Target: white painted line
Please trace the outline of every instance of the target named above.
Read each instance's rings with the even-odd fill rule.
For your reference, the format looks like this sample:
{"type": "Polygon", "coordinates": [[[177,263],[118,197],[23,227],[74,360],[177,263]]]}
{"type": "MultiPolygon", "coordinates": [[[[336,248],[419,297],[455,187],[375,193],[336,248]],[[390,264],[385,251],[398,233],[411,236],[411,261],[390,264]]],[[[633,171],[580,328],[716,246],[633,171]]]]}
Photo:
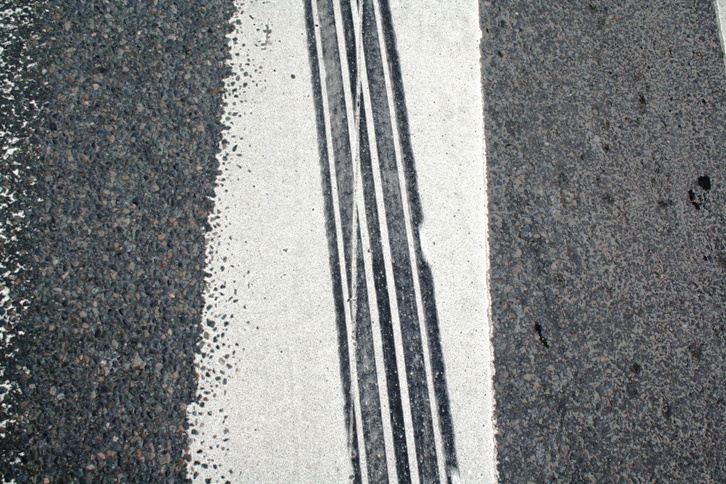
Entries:
{"type": "Polygon", "coordinates": [[[724,52],[726,60],[726,0],[713,0],[717,16],[717,20],[719,28],[720,34],[721,46],[724,52]]]}
{"type": "Polygon", "coordinates": [[[208,242],[209,288],[204,320],[205,342],[197,356],[200,403],[189,408],[192,465],[188,472],[195,482],[350,482],[366,483],[387,472],[389,483],[404,480],[399,466],[408,467],[410,482],[418,483],[437,473],[443,483],[450,472],[453,482],[496,482],[487,260],[487,223],[477,0],[390,2],[390,14],[397,48],[390,60],[385,46],[393,47],[393,36],[385,30],[386,0],[364,0],[374,10],[383,64],[369,59],[362,45],[364,25],[358,2],[343,0],[279,1],[238,3],[237,30],[231,37],[234,73],[228,85],[226,118],[231,125],[220,159],[222,170],[215,199],[218,215],[208,242]],[[371,351],[358,346],[359,298],[368,296],[371,351]],[[412,279],[403,297],[393,256],[401,253],[400,240],[408,249],[412,279]],[[410,140],[418,188],[411,191],[403,159],[410,140]],[[398,178],[403,207],[384,198],[392,193],[384,184],[398,178]],[[366,434],[376,421],[370,391],[380,399],[381,430],[366,434]],[[372,434],[385,441],[369,448],[385,449],[386,460],[365,453],[372,434]],[[423,345],[417,354],[402,344],[415,328],[423,345]],[[391,330],[385,341],[380,311],[387,311],[390,304],[391,330]],[[388,137],[393,150],[379,159],[379,136],[388,137]],[[405,103],[411,137],[394,109],[405,103]],[[420,197],[423,222],[418,227],[412,199],[420,197]],[[362,161],[358,144],[367,140],[371,161],[362,161]],[[392,398],[400,398],[399,424],[393,422],[392,398]],[[438,335],[427,312],[435,298],[438,335]],[[420,405],[410,399],[428,395],[431,415],[420,405]],[[366,210],[365,203],[376,204],[377,228],[366,210]],[[431,427],[428,438],[413,426],[417,420],[431,427]],[[358,276],[361,262],[367,292],[358,291],[358,276]],[[367,66],[372,70],[385,85],[371,86],[367,66]],[[383,119],[380,100],[386,98],[391,120],[383,119]],[[390,394],[389,369],[401,388],[390,394]],[[350,388],[344,386],[343,367],[350,368],[350,388]],[[396,347],[395,359],[384,353],[387,344],[396,347]],[[388,64],[398,58],[401,78],[388,64]],[[358,71],[354,79],[346,78],[354,61],[358,71]],[[390,123],[389,131],[375,131],[379,122],[390,123]],[[368,139],[359,139],[364,117],[368,139]],[[333,77],[341,71],[345,77],[341,87],[333,77]],[[376,386],[358,380],[372,374],[376,386]],[[454,436],[446,429],[448,408],[454,436]],[[403,357],[420,358],[417,368],[403,357]],[[330,193],[322,193],[326,178],[330,180],[330,193]],[[440,344],[444,367],[435,358],[440,344]],[[341,141],[342,125],[348,128],[347,140],[341,141]],[[424,279],[428,263],[433,282],[424,279]],[[405,101],[395,86],[402,81],[405,101]],[[355,53],[344,50],[355,39],[355,53]],[[351,440],[354,425],[358,447],[351,440]]]}
{"type": "MultiPolygon", "coordinates": [[[[403,339],[400,328],[399,311],[394,284],[390,239],[387,224],[383,222],[387,219],[380,169],[380,163],[376,149],[377,141],[374,133],[372,105],[367,71],[361,67],[360,71],[365,115],[368,125],[367,131],[373,169],[373,182],[380,223],[381,239],[385,264],[385,269],[393,326],[393,337],[396,350],[396,362],[403,405],[403,417],[405,429],[405,437],[409,460],[409,468],[411,472],[411,480],[412,484],[418,484],[418,473],[414,471],[417,467],[417,456],[413,430],[413,423],[410,406],[406,403],[410,401],[406,375],[407,375],[402,349],[403,345],[403,339]]],[[[355,3],[353,4],[354,18],[359,16],[355,3]]],[[[361,58],[365,59],[365,54],[361,53],[361,58]]]]}
{"type": "MultiPolygon", "coordinates": [[[[393,430],[389,416],[391,412],[389,403],[388,382],[385,370],[380,322],[377,301],[378,296],[375,291],[370,238],[367,215],[365,210],[364,191],[361,173],[360,149],[359,144],[360,108],[359,95],[354,102],[351,86],[347,83],[343,84],[347,112],[348,128],[353,161],[354,183],[355,226],[352,232],[356,233],[357,227],[361,226],[361,242],[363,251],[365,271],[368,299],[371,312],[371,325],[373,340],[375,364],[378,371],[381,407],[383,419],[384,448],[388,454],[387,469],[390,482],[398,482],[395,460],[393,456],[394,448],[393,430]]],[[[350,72],[345,49],[345,41],[340,0],[333,2],[341,65],[344,72],[350,72]]],[[[351,2],[354,34],[356,41],[356,65],[363,65],[363,52],[360,33],[362,18],[357,10],[355,2],[351,2]]],[[[359,70],[354,82],[358,93],[362,87],[362,78],[359,70]]],[[[357,260],[357,253],[353,249],[351,257],[357,260]]],[[[353,274],[357,273],[355,268],[353,274]]]]}
{"type": "MultiPolygon", "coordinates": [[[[411,269],[414,275],[414,291],[419,321],[425,321],[424,306],[420,282],[410,207],[410,201],[406,183],[406,178],[403,155],[396,111],[396,103],[404,101],[395,96],[392,84],[387,51],[388,45],[383,42],[381,52],[383,60],[383,68],[386,80],[386,92],[392,117],[395,156],[399,161],[398,166],[398,176],[403,204],[404,221],[407,227],[406,231],[408,248],[411,255],[411,269]]],[[[439,419],[439,410],[436,397],[431,365],[430,346],[425,324],[420,324],[420,335],[423,346],[423,356],[429,400],[432,410],[434,437],[440,477],[448,475],[446,465],[443,438],[441,434],[441,423],[439,419]]],[[[377,25],[379,38],[384,39],[382,23],[378,21],[377,25]]],[[[377,18],[381,18],[379,2],[374,2],[377,18]]],[[[398,26],[400,30],[405,33],[404,23],[398,25],[394,17],[394,29],[398,26]]],[[[412,105],[409,110],[414,109],[412,105]]]]}
{"type": "MultiPolygon", "coordinates": [[[[331,178],[332,196],[335,218],[335,227],[338,250],[338,258],[341,262],[340,267],[340,277],[342,281],[346,280],[347,269],[345,261],[342,223],[335,163],[336,157],[332,142],[331,124],[326,82],[321,82],[323,110],[325,121],[329,173],[331,178]]],[[[357,313],[355,306],[348,303],[354,301],[348,290],[347,284],[343,283],[342,287],[348,343],[348,359],[352,375],[357,375],[356,343],[354,338],[355,332],[355,324],[352,316],[357,313]]],[[[351,381],[351,385],[356,428],[358,429],[358,438],[360,441],[363,424],[361,409],[360,391],[357,378],[353,377],[351,381]]],[[[320,67],[320,79],[328,78],[325,68],[321,46],[320,35],[320,21],[317,0],[311,0],[316,23],[315,32],[318,62],[320,67]]],[[[363,481],[367,482],[366,452],[359,452],[360,466],[363,481]]],[[[355,266],[352,270],[353,281],[355,281],[355,266]]],[[[347,431],[352,434],[352,427],[347,431]]]]}
{"type": "Polygon", "coordinates": [[[483,116],[483,103],[481,91],[479,42],[481,37],[477,0],[461,0],[446,2],[420,0],[415,2],[393,1],[391,6],[403,79],[424,221],[421,230],[422,246],[433,275],[460,477],[462,481],[471,483],[496,482],[496,460],[493,419],[493,370],[487,278],[487,226],[483,116]]]}
{"type": "MultiPolygon", "coordinates": [[[[371,314],[374,349],[376,366],[379,370],[380,379],[379,384],[381,391],[381,412],[383,416],[383,427],[385,446],[386,451],[392,454],[394,449],[393,438],[393,430],[389,419],[390,411],[388,390],[388,384],[383,356],[383,345],[381,335],[381,327],[379,323],[379,314],[375,302],[377,297],[373,284],[368,284],[368,298],[371,303],[372,312],[371,314]]],[[[370,245],[370,236],[367,230],[364,230],[362,244],[365,261],[366,279],[372,282],[374,277],[372,269],[372,263],[370,255],[371,250],[370,245]]],[[[398,482],[394,458],[388,457],[388,475],[391,482],[398,482]]],[[[357,212],[362,221],[361,226],[366,227],[367,221],[363,204],[357,206],[357,212]]],[[[358,187],[362,192],[362,184],[358,178],[358,187]]]]}
{"type": "Polygon", "coordinates": [[[208,269],[210,276],[205,319],[215,320],[215,328],[204,327],[209,334],[198,362],[203,407],[190,407],[191,457],[199,464],[190,466],[189,475],[196,481],[247,483],[276,482],[306,483],[347,482],[351,469],[340,379],[337,338],[321,187],[318,144],[303,3],[281,1],[238,4],[236,32],[232,36],[233,74],[226,98],[230,129],[225,135],[228,143],[220,157],[222,169],[215,200],[219,215],[208,241],[208,269]],[[225,385],[215,381],[216,376],[227,380],[225,385]]]}

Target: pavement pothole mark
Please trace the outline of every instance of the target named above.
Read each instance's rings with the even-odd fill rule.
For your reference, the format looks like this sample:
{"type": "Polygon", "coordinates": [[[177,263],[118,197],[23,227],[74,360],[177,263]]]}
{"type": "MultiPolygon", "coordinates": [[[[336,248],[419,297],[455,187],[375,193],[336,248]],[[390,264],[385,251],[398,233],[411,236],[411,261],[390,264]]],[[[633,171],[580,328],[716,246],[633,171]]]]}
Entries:
{"type": "Polygon", "coordinates": [[[712,183],[711,179],[708,175],[698,176],[697,183],[701,190],[691,189],[688,190],[688,198],[696,210],[700,210],[709,199],[709,193],[712,188],[712,183]]]}
{"type": "Polygon", "coordinates": [[[706,191],[710,191],[712,186],[710,177],[707,175],[703,175],[705,176],[700,176],[698,179],[698,184],[702,189],[706,191]]]}
{"type": "Polygon", "coordinates": [[[548,349],[549,347],[549,343],[547,339],[543,334],[543,329],[542,325],[538,322],[535,322],[534,327],[536,334],[537,332],[538,338],[539,340],[544,347],[548,349]]]}

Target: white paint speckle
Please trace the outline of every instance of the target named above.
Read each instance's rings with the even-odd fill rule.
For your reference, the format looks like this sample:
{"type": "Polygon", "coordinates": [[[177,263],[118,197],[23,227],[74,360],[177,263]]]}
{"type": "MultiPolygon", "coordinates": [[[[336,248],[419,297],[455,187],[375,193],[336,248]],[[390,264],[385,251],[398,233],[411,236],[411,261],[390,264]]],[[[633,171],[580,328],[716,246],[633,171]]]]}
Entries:
{"type": "MultiPolygon", "coordinates": [[[[0,89],[5,103],[16,101],[12,104],[5,104],[6,116],[0,120],[0,163],[2,167],[0,174],[0,352],[6,360],[14,357],[18,351],[14,346],[14,340],[25,333],[16,329],[20,315],[28,304],[28,300],[19,300],[10,289],[25,269],[10,248],[27,222],[25,212],[15,205],[26,194],[19,188],[24,180],[26,167],[17,159],[23,134],[19,132],[25,129],[31,120],[26,117],[28,112],[38,113],[37,105],[24,97],[23,81],[33,63],[23,50],[18,57],[16,49],[9,49],[18,39],[18,30],[32,25],[35,2],[29,2],[22,7],[8,8],[0,12],[0,89]],[[19,98],[25,105],[16,103],[19,98]]],[[[0,447],[8,428],[14,424],[13,415],[14,411],[7,396],[18,391],[17,383],[9,379],[5,367],[0,367],[0,413],[5,417],[0,423],[0,447]]],[[[14,456],[11,466],[21,464],[22,453],[14,456]]]]}

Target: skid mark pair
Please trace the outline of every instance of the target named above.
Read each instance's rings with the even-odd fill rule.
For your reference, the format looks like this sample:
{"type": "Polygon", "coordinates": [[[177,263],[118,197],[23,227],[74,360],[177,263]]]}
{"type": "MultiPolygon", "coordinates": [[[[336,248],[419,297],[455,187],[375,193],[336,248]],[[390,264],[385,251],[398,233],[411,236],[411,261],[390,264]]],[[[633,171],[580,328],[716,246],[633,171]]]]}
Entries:
{"type": "Polygon", "coordinates": [[[458,471],[431,273],[420,248],[419,229],[422,219],[403,88],[388,0],[304,0],[315,106],[332,278],[337,318],[341,375],[345,397],[345,414],[355,482],[450,482],[458,471]]]}

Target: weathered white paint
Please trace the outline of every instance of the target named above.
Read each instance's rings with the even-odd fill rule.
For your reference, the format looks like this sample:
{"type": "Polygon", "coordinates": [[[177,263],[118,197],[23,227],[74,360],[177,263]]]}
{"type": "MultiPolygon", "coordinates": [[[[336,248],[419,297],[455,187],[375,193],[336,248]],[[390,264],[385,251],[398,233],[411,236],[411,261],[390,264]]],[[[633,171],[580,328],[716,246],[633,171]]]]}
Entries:
{"type": "Polygon", "coordinates": [[[489,317],[485,160],[479,43],[481,37],[477,0],[459,0],[451,2],[397,0],[391,3],[403,78],[424,221],[421,230],[423,251],[432,269],[461,480],[473,483],[494,482],[496,474],[493,420],[492,356],[489,317]]]}
{"type": "Polygon", "coordinates": [[[227,98],[230,129],[226,134],[228,143],[221,156],[222,170],[215,204],[221,215],[209,240],[208,270],[212,273],[206,315],[219,327],[222,314],[231,322],[223,339],[237,352],[235,357],[221,360],[228,351],[212,351],[212,356],[198,361],[219,370],[229,362],[234,368],[228,372],[226,385],[218,386],[213,377],[200,379],[200,391],[212,389],[217,393],[191,418],[193,438],[191,453],[200,463],[189,470],[198,473],[198,483],[210,476],[214,482],[347,482],[350,472],[339,370],[338,349],[323,209],[317,135],[302,1],[239,3],[237,31],[231,36],[235,76],[227,98]],[[217,463],[225,472],[212,468],[217,463]]]}
{"type": "MultiPolygon", "coordinates": [[[[220,157],[222,170],[216,195],[218,214],[208,248],[209,291],[205,318],[214,322],[198,360],[203,407],[189,408],[192,439],[190,476],[221,482],[347,482],[351,473],[348,452],[323,207],[317,139],[302,2],[280,1],[239,3],[237,30],[231,37],[235,71],[227,98],[228,143],[220,157]]],[[[424,253],[433,273],[461,481],[474,483],[495,481],[496,473],[492,417],[492,371],[488,316],[485,166],[480,83],[478,4],[476,0],[439,1],[391,1],[424,216],[421,235],[424,253]]]]}
{"type": "Polygon", "coordinates": [[[714,0],[714,3],[717,15],[717,19],[720,33],[721,46],[726,55],[726,0],[714,0]]]}

